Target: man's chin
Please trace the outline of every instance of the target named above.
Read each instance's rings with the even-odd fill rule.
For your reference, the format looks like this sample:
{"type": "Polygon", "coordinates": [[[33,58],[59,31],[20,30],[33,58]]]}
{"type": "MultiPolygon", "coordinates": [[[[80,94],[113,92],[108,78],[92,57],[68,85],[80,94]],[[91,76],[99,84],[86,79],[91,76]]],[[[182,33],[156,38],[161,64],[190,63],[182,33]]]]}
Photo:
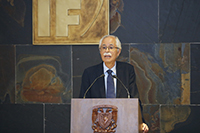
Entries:
{"type": "Polygon", "coordinates": [[[105,64],[111,64],[116,62],[110,59],[106,59],[104,60],[103,60],[105,64]]]}
{"type": "Polygon", "coordinates": [[[110,63],[111,62],[111,58],[104,58],[103,62],[104,61],[106,63],[110,63]]]}

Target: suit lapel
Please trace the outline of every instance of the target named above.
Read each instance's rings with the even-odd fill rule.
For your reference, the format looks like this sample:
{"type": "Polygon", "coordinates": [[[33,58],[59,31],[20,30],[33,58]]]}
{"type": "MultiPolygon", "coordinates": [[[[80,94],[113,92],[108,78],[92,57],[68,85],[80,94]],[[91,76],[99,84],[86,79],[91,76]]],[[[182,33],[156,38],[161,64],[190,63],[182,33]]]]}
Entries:
{"type": "MultiPolygon", "coordinates": [[[[99,90],[100,92],[100,96],[101,98],[105,98],[106,97],[105,94],[105,82],[104,77],[103,77],[99,79],[98,83],[99,87],[97,87],[101,90],[99,90]]],[[[100,67],[96,70],[101,70],[97,72],[99,76],[100,75],[103,74],[103,63],[101,63],[101,64],[97,66],[100,67]]]]}
{"type": "MultiPolygon", "coordinates": [[[[123,74],[124,73],[120,70],[122,70],[121,66],[119,62],[116,62],[116,66],[117,76],[121,81],[120,76],[121,78],[123,74]]],[[[119,98],[120,96],[122,86],[123,87],[118,79],[117,82],[117,93],[116,98],[119,98]]]]}

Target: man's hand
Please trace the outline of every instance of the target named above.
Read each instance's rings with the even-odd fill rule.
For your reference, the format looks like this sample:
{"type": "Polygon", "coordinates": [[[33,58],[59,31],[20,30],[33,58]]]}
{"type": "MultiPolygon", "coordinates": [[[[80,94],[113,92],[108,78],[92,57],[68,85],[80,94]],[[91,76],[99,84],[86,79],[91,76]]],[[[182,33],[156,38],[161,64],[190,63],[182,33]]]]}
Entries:
{"type": "Polygon", "coordinates": [[[147,133],[149,130],[148,126],[146,125],[148,124],[142,123],[141,127],[142,125],[142,129],[143,133],[147,133]]]}

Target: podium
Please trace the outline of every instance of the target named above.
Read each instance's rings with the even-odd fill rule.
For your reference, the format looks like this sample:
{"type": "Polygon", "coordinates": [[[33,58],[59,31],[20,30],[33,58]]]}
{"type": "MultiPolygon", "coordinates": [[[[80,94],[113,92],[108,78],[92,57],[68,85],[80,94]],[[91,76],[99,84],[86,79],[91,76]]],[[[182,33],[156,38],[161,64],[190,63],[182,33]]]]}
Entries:
{"type": "MultiPolygon", "coordinates": [[[[84,99],[80,98],[75,98],[71,100],[71,126],[70,133],[93,133],[95,129],[91,129],[94,124],[94,118],[100,119],[101,118],[99,114],[97,118],[97,116],[94,110],[97,110],[98,107],[105,107],[103,108],[110,107],[114,107],[113,111],[114,110],[118,110],[112,113],[113,117],[113,119],[117,122],[115,123],[116,127],[114,130],[117,131],[114,133],[135,133],[142,132],[140,126],[142,123],[140,108],[139,103],[137,98],[110,98],[112,99],[107,98],[103,99],[104,98],[98,99],[94,99],[88,98],[84,99]]],[[[100,111],[104,112],[104,116],[105,116],[105,112],[110,112],[104,109],[104,111],[102,110],[100,111]]],[[[104,121],[105,122],[112,116],[106,115],[109,116],[104,118],[109,118],[104,121]]],[[[99,111],[101,113],[98,113],[102,115],[103,114],[99,111]]],[[[100,125],[101,125],[100,121],[98,124],[100,123],[100,125]]]]}

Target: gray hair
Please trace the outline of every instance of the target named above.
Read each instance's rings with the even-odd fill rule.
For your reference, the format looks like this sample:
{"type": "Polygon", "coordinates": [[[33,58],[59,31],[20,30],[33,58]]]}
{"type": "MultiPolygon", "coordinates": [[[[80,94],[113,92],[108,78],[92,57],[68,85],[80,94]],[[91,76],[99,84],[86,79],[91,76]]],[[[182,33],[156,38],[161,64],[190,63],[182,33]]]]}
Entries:
{"type": "Polygon", "coordinates": [[[120,49],[122,49],[121,44],[121,43],[118,37],[113,35],[106,35],[102,37],[99,42],[99,48],[100,48],[103,40],[108,37],[112,37],[115,38],[116,44],[116,46],[120,49]]]}

